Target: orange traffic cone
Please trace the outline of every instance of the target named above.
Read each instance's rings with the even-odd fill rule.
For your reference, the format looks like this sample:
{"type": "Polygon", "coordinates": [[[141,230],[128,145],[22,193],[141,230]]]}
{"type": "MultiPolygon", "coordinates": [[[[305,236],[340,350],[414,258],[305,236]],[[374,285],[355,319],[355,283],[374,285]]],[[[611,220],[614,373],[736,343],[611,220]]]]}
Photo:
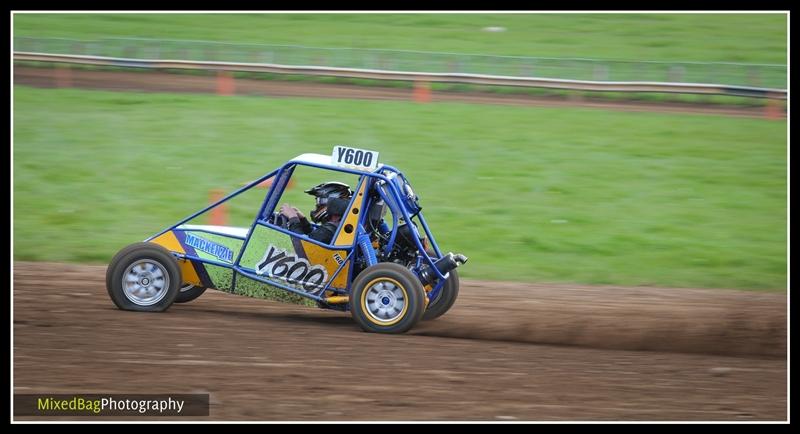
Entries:
{"type": "Polygon", "coordinates": [[[219,71],[217,77],[217,94],[227,96],[235,94],[235,81],[231,73],[227,71],[219,71]]]}
{"type": "MultiPolygon", "coordinates": [[[[223,203],[213,208],[209,211],[209,224],[214,225],[223,226],[227,225],[228,215],[226,203],[223,203]]],[[[224,190],[220,189],[212,189],[209,193],[209,197],[210,203],[216,203],[224,197],[224,190]]]]}
{"type": "Polygon", "coordinates": [[[765,109],[765,118],[774,120],[782,119],[784,115],[781,100],[774,98],[770,98],[767,102],[765,109]]]}
{"type": "Polygon", "coordinates": [[[431,95],[430,84],[425,81],[414,81],[413,100],[421,103],[426,103],[431,101],[431,95]]]}

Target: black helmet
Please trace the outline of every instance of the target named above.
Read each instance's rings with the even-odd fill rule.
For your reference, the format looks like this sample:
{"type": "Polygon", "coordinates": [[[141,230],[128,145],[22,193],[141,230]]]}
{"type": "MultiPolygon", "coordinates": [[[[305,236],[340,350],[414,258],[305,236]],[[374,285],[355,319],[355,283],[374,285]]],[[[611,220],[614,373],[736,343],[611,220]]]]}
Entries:
{"type": "Polygon", "coordinates": [[[323,223],[327,222],[332,214],[339,215],[343,214],[347,205],[342,203],[349,200],[353,194],[352,190],[346,184],[339,182],[326,182],[318,185],[304,192],[316,197],[316,208],[309,214],[315,223],[323,223]],[[334,201],[336,203],[328,203],[333,199],[342,199],[334,201]]]}

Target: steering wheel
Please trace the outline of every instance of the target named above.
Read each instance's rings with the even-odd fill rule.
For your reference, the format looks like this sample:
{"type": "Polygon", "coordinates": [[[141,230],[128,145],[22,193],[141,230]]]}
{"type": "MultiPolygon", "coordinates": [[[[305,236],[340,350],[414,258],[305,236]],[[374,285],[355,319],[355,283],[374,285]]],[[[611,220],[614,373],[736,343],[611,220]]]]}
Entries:
{"type": "Polygon", "coordinates": [[[289,219],[285,216],[279,212],[274,212],[270,218],[267,220],[271,223],[282,228],[287,228],[289,219]]]}

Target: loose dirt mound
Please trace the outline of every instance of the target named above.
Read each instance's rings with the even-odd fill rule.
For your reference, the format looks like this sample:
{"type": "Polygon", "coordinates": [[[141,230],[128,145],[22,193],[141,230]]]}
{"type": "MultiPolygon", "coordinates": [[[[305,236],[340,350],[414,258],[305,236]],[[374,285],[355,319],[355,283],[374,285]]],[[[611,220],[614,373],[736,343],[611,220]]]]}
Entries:
{"type": "Polygon", "coordinates": [[[105,267],[16,262],[14,266],[14,393],[210,393],[211,419],[272,420],[786,420],[786,360],[773,357],[785,353],[785,296],[732,291],[557,286],[465,282],[455,308],[441,319],[419,325],[411,334],[390,336],[362,333],[348,315],[209,291],[198,300],[157,314],[126,312],[115,309],[104,289],[105,267]],[[604,348],[619,348],[763,355],[755,358],[671,352],[610,350],[604,348]],[[760,335],[766,344],[755,343],[760,335]]]}
{"type": "Polygon", "coordinates": [[[440,336],[614,349],[669,351],[715,354],[784,357],[786,353],[787,320],[786,295],[728,290],[676,289],[662,288],[591,287],[572,285],[551,285],[466,281],[456,307],[439,321],[416,328],[411,333],[440,336]]]}

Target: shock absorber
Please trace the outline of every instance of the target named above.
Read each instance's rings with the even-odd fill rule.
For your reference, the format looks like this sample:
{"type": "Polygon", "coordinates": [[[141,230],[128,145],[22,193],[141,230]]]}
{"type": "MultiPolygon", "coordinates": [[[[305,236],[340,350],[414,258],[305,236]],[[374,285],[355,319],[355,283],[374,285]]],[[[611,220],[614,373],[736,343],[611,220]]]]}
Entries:
{"type": "Polygon", "coordinates": [[[366,266],[371,266],[377,264],[377,260],[376,255],[371,243],[370,238],[368,234],[360,230],[358,237],[358,244],[361,250],[363,255],[367,262],[366,266]]]}

